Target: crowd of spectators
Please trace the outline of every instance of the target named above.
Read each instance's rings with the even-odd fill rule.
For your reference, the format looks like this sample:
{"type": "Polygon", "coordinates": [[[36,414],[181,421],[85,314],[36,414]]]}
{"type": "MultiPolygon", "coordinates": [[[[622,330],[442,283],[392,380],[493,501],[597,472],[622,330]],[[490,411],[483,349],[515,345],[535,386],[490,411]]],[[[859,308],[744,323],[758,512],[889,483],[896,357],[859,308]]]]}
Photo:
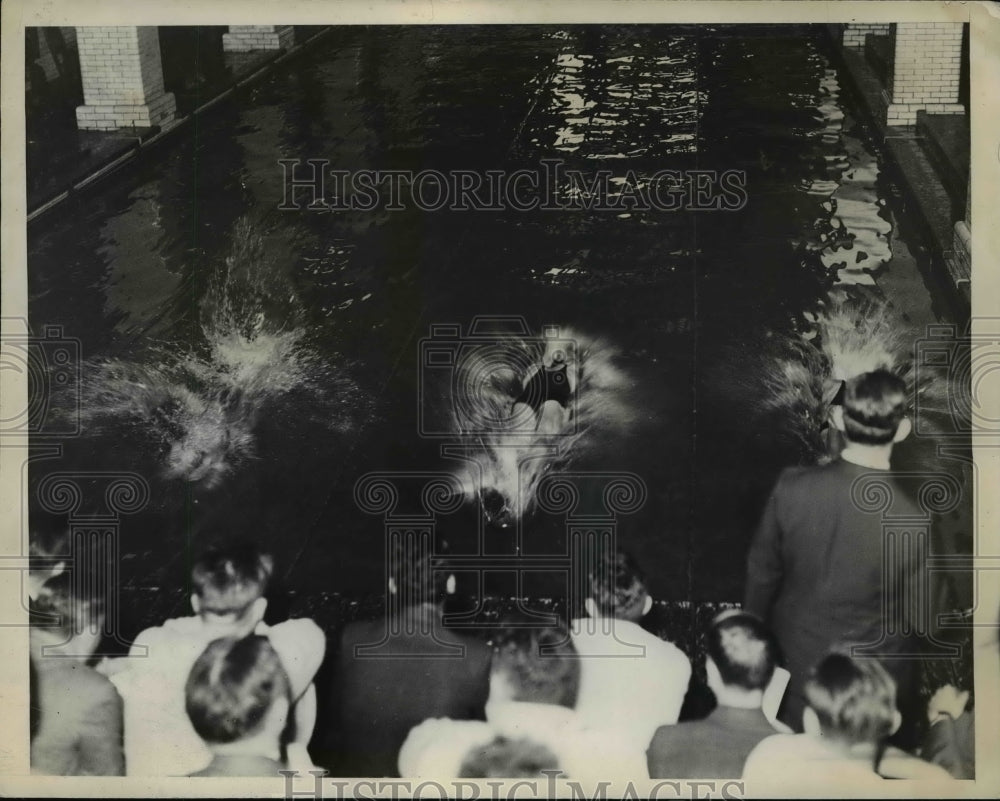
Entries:
{"type": "Polygon", "coordinates": [[[535,778],[555,769],[579,782],[701,778],[753,780],[757,786],[845,784],[870,792],[884,779],[972,778],[973,717],[968,690],[942,686],[929,701],[924,726],[914,726],[900,697],[915,693],[909,675],[893,668],[891,646],[879,657],[857,647],[884,642],[885,582],[916,580],[918,566],[904,559],[892,565],[901,575],[886,576],[879,519],[851,502],[850,490],[860,474],[889,470],[891,447],[907,433],[902,381],[877,371],[848,382],[832,422],[846,439],[840,458],[823,467],[791,468],[778,479],[749,552],[746,603],[717,616],[705,632],[704,674],[716,705],[704,718],[682,719],[685,696],[697,681],[689,654],[642,626],[654,603],[647,580],[627,553],[594,553],[578,616],[562,621],[510,619],[482,634],[446,626],[445,603],[456,577],[434,567],[429,557],[405,552],[391,554],[385,617],[349,623],[329,645],[323,631],[308,618],[264,623],[274,559],[246,542],[209,547],[192,565],[191,615],[169,619],[138,634],[127,657],[93,659],[104,617],[100,600],[80,591],[53,543],[38,539],[29,585],[31,615],[32,771],[40,774],[158,776],[276,776],[279,770],[324,768],[338,777],[535,778]],[[898,737],[907,725],[926,734],[915,746],[898,737]]]}

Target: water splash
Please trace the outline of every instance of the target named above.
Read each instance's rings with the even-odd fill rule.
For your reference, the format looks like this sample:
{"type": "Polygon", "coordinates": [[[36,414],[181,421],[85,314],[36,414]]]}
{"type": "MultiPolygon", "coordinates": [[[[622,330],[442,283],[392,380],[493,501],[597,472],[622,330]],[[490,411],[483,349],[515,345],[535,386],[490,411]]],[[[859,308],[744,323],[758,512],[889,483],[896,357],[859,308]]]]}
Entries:
{"type": "Polygon", "coordinates": [[[911,409],[918,404],[922,410],[937,406],[947,408],[948,381],[938,376],[915,372],[912,360],[912,343],[906,333],[907,329],[886,301],[877,298],[842,294],[829,298],[817,312],[805,314],[806,325],[803,330],[781,334],[771,333],[756,353],[740,356],[746,367],[740,371],[745,377],[739,390],[757,422],[771,417],[781,433],[795,443],[806,463],[826,463],[838,455],[844,443],[829,423],[830,407],[843,381],[877,369],[886,369],[902,377],[911,390],[911,409]]]}
{"type": "Polygon", "coordinates": [[[302,404],[317,416],[317,422],[339,430],[350,429],[356,389],[337,360],[323,360],[306,344],[300,303],[284,270],[266,257],[263,236],[244,218],[234,226],[232,253],[211,280],[200,308],[200,327],[204,339],[195,347],[171,345],[150,346],[138,359],[92,361],[85,370],[81,417],[88,431],[127,426],[142,438],[153,442],[167,478],[185,480],[208,488],[218,485],[233,469],[256,456],[254,429],[263,412],[299,393],[308,394],[310,404],[302,404]]]}
{"type": "Polygon", "coordinates": [[[458,471],[468,500],[480,499],[487,521],[505,528],[532,510],[540,482],[546,473],[563,469],[595,447],[598,432],[613,434],[627,428],[636,417],[625,396],[631,381],[617,364],[618,351],[606,341],[592,339],[578,332],[562,329],[559,339],[549,342],[510,336],[470,354],[460,364],[456,373],[453,408],[461,411],[453,417],[454,432],[468,441],[469,418],[475,419],[478,432],[467,459],[473,463],[458,471]],[[537,414],[526,404],[516,404],[532,368],[548,358],[557,340],[566,354],[567,369],[575,372],[575,388],[565,409],[552,400],[537,414]]]}

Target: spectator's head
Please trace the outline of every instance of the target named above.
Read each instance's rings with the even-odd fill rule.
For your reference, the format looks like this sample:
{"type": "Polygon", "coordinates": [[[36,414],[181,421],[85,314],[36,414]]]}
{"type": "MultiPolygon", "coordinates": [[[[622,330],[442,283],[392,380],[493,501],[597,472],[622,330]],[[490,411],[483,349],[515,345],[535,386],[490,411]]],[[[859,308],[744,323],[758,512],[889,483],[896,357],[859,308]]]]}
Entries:
{"type": "Polygon", "coordinates": [[[771,681],[778,659],[778,648],[775,639],[762,621],[748,613],[736,610],[717,616],[708,632],[706,646],[706,670],[709,685],[722,705],[740,704],[747,705],[745,699],[756,698],[758,706],[765,689],[771,681]]]}
{"type": "Polygon", "coordinates": [[[585,607],[590,617],[613,617],[634,622],[639,620],[651,610],[653,600],[647,590],[644,577],[632,558],[624,552],[606,552],[598,559],[594,569],[588,574],[589,586],[589,595],[585,600],[585,607]]]}
{"type": "Polygon", "coordinates": [[[580,664],[568,632],[563,627],[531,628],[512,626],[496,641],[490,681],[490,702],[511,701],[558,705],[574,708],[579,686],[580,664]]]}
{"type": "Polygon", "coordinates": [[[889,371],[882,369],[860,375],[847,381],[844,388],[842,405],[833,407],[831,413],[835,426],[844,432],[844,436],[850,443],[866,446],[889,446],[906,438],[911,430],[911,423],[905,416],[907,400],[906,384],[900,377],[889,371]]]}
{"type": "Polygon", "coordinates": [[[474,747],[466,754],[459,772],[459,778],[481,779],[486,778],[540,778],[544,776],[543,771],[560,769],[555,755],[543,745],[527,738],[511,739],[500,736],[488,744],[474,747]]]}
{"type": "Polygon", "coordinates": [[[877,745],[894,732],[902,721],[895,702],[896,691],[895,682],[875,659],[855,659],[843,653],[831,653],[821,660],[812,671],[805,685],[805,695],[808,706],[803,719],[805,732],[847,745],[868,744],[877,745]]]}
{"type": "Polygon", "coordinates": [[[103,636],[105,617],[105,603],[103,598],[95,594],[88,593],[78,585],[91,582],[73,582],[70,572],[62,572],[44,583],[33,606],[32,641],[45,648],[40,657],[57,654],[86,661],[94,654],[103,636]]]}
{"type": "Polygon", "coordinates": [[[253,635],[243,638],[222,638],[212,641],[192,667],[185,688],[185,702],[187,713],[195,730],[208,746],[216,750],[230,750],[253,751],[272,756],[280,749],[280,739],[286,723],[290,702],[289,681],[278,655],[266,637],[253,635]]]}
{"type": "Polygon", "coordinates": [[[263,554],[251,543],[235,543],[223,546],[211,546],[199,557],[192,570],[193,593],[191,600],[193,609],[207,623],[235,627],[234,632],[249,633],[263,617],[267,606],[265,595],[273,570],[273,558],[269,555],[263,554]]]}
{"type": "Polygon", "coordinates": [[[70,551],[69,534],[64,521],[33,514],[29,539],[29,561],[28,594],[33,601],[37,599],[45,582],[63,573],[71,556],[70,551]]]}
{"type": "MultiPolygon", "coordinates": [[[[418,542],[407,539],[394,541],[390,554],[389,593],[398,596],[403,607],[410,607],[425,603],[442,604],[447,596],[455,593],[456,579],[452,572],[445,570],[434,570],[431,553],[422,553],[418,542]]],[[[442,543],[437,555],[447,548],[446,544],[442,543]]]]}

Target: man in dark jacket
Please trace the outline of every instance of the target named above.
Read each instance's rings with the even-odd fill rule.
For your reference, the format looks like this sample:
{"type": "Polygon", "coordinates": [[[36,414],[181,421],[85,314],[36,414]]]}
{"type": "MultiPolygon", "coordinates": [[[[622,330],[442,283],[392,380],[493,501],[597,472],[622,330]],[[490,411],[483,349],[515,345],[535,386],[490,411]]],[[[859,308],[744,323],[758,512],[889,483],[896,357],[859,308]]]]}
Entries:
{"type": "MultiPolygon", "coordinates": [[[[918,560],[903,547],[889,559],[885,522],[892,518],[919,519],[926,517],[890,471],[889,459],[894,445],[910,434],[910,421],[904,417],[907,386],[897,375],[879,369],[846,382],[843,405],[832,407],[833,424],[845,434],[846,446],[838,459],[824,466],[788,468],[781,474],[769,499],[749,553],[744,609],[764,619],[776,634],[791,677],[779,718],[797,731],[802,731],[803,686],[810,669],[832,646],[863,647],[884,659],[904,650],[908,644],[899,636],[887,636],[901,613],[912,617],[915,610],[901,608],[902,599],[911,598],[920,567],[918,560]]],[[[905,671],[912,660],[888,660],[902,696],[910,691],[905,671]]]]}
{"type": "Polygon", "coordinates": [[[709,630],[706,645],[706,670],[709,684],[719,704],[705,719],[658,727],[646,753],[650,778],[740,778],[747,756],[761,740],[780,731],[769,722],[762,709],[765,690],[771,681],[777,663],[778,649],[773,637],[760,620],[744,612],[729,612],[719,616],[709,630]]]}
{"type": "Polygon", "coordinates": [[[489,692],[490,650],[483,639],[444,628],[444,597],[454,592],[455,576],[433,570],[429,558],[397,553],[392,557],[386,615],[381,620],[352,622],[345,627],[332,673],[331,707],[333,727],[315,757],[336,775],[358,777],[398,777],[397,755],[410,730],[428,718],[444,717],[459,720],[482,720],[489,692]]]}

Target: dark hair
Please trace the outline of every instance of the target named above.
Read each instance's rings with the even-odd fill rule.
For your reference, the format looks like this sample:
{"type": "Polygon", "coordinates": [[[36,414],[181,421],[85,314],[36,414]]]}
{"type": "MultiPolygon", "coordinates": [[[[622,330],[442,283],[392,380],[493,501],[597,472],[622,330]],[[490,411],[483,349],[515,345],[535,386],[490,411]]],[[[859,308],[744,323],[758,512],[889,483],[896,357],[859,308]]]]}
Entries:
{"type": "Polygon", "coordinates": [[[201,601],[201,611],[222,614],[240,613],[257,599],[264,596],[273,571],[273,559],[270,555],[261,553],[254,544],[244,542],[213,545],[206,549],[195,563],[192,570],[192,584],[201,601]]]}
{"type": "Polygon", "coordinates": [[[420,547],[421,540],[419,536],[410,537],[406,536],[400,539],[394,539],[390,555],[390,575],[395,582],[397,594],[402,606],[411,606],[427,602],[437,603],[443,600],[447,593],[447,581],[451,571],[434,568],[432,558],[447,553],[447,544],[442,542],[433,554],[420,547]]]}
{"type": "Polygon", "coordinates": [[[724,684],[748,690],[763,690],[769,684],[778,660],[778,647],[775,639],[764,623],[750,613],[738,612],[717,619],[708,631],[706,647],[707,654],[716,666],[724,684]]]}
{"type": "Polygon", "coordinates": [[[496,641],[492,671],[507,677],[514,692],[514,700],[519,701],[560,705],[571,708],[575,706],[579,687],[580,673],[579,660],[568,631],[562,626],[531,628],[513,625],[496,641]]]}
{"type": "Polygon", "coordinates": [[[891,443],[905,414],[907,398],[905,382],[898,376],[886,370],[882,369],[863,374],[847,381],[844,389],[843,406],[844,432],[847,439],[858,444],[881,445],[891,443]]]}
{"type": "Polygon", "coordinates": [[[105,609],[105,599],[93,591],[95,587],[88,581],[74,581],[74,576],[69,570],[46,580],[32,606],[33,626],[46,629],[67,639],[100,621],[105,609]]]}
{"type": "Polygon", "coordinates": [[[262,724],[276,700],[289,697],[289,681],[278,655],[266,636],[252,635],[244,638],[221,638],[211,642],[192,667],[185,686],[185,708],[195,730],[207,744],[222,744],[234,742],[254,733],[262,724]]]}
{"type": "Polygon", "coordinates": [[[499,736],[490,743],[472,748],[463,759],[459,772],[459,778],[534,778],[543,776],[542,770],[559,770],[558,759],[549,749],[539,743],[526,738],[512,739],[499,736]]]}
{"type": "Polygon", "coordinates": [[[70,542],[70,531],[65,516],[57,516],[49,514],[41,514],[31,511],[29,523],[29,569],[46,569],[51,561],[65,561],[71,557],[70,542]]]}
{"type": "Polygon", "coordinates": [[[807,702],[817,715],[824,735],[852,743],[879,743],[892,733],[896,711],[895,696],[896,691],[895,682],[875,659],[854,659],[844,653],[836,652],[828,655],[813,668],[804,688],[807,702]]]}
{"type": "Polygon", "coordinates": [[[600,555],[594,568],[588,574],[590,594],[601,614],[607,617],[616,617],[626,619],[636,619],[642,615],[643,605],[648,594],[644,576],[630,555],[623,552],[606,551],[600,555]]]}

